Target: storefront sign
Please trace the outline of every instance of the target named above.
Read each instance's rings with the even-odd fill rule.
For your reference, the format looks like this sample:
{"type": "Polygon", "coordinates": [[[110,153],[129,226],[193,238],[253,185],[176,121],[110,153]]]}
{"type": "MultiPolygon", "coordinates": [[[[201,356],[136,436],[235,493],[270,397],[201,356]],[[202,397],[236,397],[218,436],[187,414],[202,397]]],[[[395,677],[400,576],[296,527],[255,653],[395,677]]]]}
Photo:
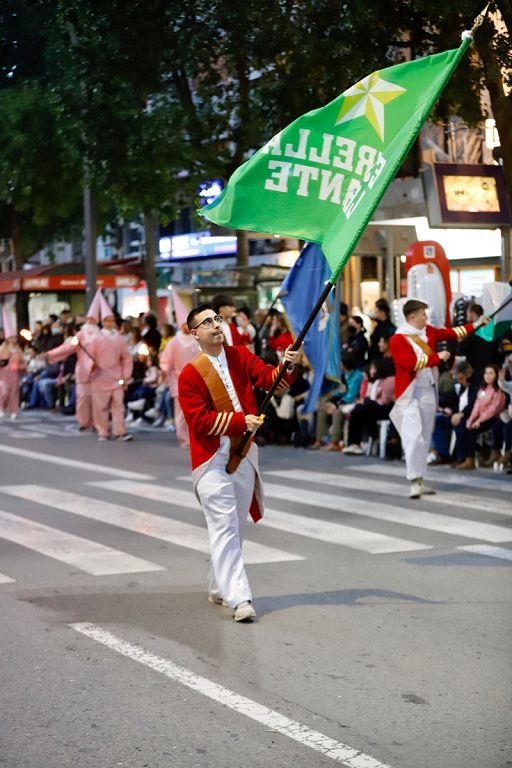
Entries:
{"type": "Polygon", "coordinates": [[[512,216],[507,196],[502,166],[497,165],[436,163],[425,167],[423,175],[428,206],[429,225],[433,227],[449,227],[493,228],[512,225],[512,216]]]}

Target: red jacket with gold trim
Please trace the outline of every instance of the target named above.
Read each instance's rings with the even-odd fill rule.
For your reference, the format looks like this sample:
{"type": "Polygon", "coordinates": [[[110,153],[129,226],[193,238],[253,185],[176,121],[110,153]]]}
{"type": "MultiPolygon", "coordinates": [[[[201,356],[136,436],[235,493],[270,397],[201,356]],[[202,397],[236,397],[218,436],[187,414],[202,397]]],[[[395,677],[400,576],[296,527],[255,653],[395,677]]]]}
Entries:
{"type": "Polygon", "coordinates": [[[416,377],[417,371],[439,365],[441,361],[437,352],[437,343],[444,341],[459,341],[466,337],[475,328],[473,323],[452,328],[438,328],[428,325],[426,331],[428,345],[433,353],[429,355],[425,354],[417,355],[414,347],[405,334],[397,333],[390,337],[390,349],[395,365],[396,372],[395,379],[395,394],[396,400],[400,397],[416,377]]]}
{"type": "MultiPolygon", "coordinates": [[[[189,428],[192,469],[195,469],[212,458],[220,446],[220,436],[240,436],[246,431],[245,414],[257,414],[258,410],[253,387],[268,391],[282,366],[274,367],[266,364],[243,346],[224,346],[228,367],[243,412],[218,412],[214,405],[207,386],[197,369],[190,363],[183,368],[178,380],[178,391],[179,401],[189,428]]],[[[296,376],[295,372],[286,373],[277,391],[281,392],[290,386],[296,376]]]]}

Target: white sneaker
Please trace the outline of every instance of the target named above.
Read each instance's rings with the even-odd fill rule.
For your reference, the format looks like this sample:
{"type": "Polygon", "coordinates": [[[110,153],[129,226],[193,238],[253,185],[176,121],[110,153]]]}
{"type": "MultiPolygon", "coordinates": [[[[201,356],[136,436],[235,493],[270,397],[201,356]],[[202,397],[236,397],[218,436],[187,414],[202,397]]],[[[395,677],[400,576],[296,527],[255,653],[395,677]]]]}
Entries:
{"type": "Polygon", "coordinates": [[[99,435],[98,440],[100,442],[107,442],[109,438],[104,436],[99,435]]]}
{"type": "Polygon", "coordinates": [[[437,491],[433,488],[429,486],[427,486],[422,483],[422,494],[425,495],[435,495],[437,491]]]}
{"type": "Polygon", "coordinates": [[[10,419],[12,420],[16,420],[18,418],[18,414],[13,413],[10,415],[10,419]]]}
{"type": "Polygon", "coordinates": [[[411,499],[420,499],[423,491],[422,478],[416,478],[411,482],[410,493],[409,495],[411,499]]]}
{"type": "Polygon", "coordinates": [[[164,419],[163,418],[159,418],[154,421],[152,426],[155,428],[157,428],[162,427],[164,423],[164,419]]]}
{"type": "Polygon", "coordinates": [[[139,417],[133,421],[133,423],[134,426],[140,426],[144,424],[145,424],[145,420],[141,417],[139,417]]]}
{"type": "Polygon", "coordinates": [[[157,409],[153,407],[145,412],[145,416],[149,418],[155,419],[159,416],[157,409]]]}
{"type": "Polygon", "coordinates": [[[364,455],[364,450],[360,447],[362,446],[355,445],[351,445],[343,449],[343,453],[347,455],[364,455]]]}
{"type": "Polygon", "coordinates": [[[1,419],[5,416],[5,412],[2,410],[0,410],[0,419],[1,419]]]}
{"type": "Polygon", "coordinates": [[[132,423],[134,420],[134,416],[132,412],[130,410],[125,417],[125,423],[132,423]]]}
{"type": "Polygon", "coordinates": [[[252,621],[256,617],[256,613],[250,601],[245,601],[238,605],[235,609],[234,620],[237,622],[248,621],[252,621]]]}
{"type": "Polygon", "coordinates": [[[127,406],[129,410],[134,411],[142,411],[144,407],[145,403],[145,400],[146,399],[142,398],[128,403],[127,406]]]}
{"type": "Polygon", "coordinates": [[[220,605],[226,607],[228,607],[226,602],[223,599],[221,595],[217,592],[210,592],[208,596],[208,602],[209,602],[215,605],[220,605]]]}

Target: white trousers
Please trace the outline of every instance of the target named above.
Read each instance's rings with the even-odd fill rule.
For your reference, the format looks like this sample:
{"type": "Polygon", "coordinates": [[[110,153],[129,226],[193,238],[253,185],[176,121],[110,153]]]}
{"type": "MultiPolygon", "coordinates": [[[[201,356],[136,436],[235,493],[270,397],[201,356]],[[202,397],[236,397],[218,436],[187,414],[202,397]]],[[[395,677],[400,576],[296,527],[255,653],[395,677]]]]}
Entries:
{"type": "Polygon", "coordinates": [[[401,434],[402,444],[405,455],[407,474],[407,479],[411,480],[425,476],[427,465],[427,458],[434,426],[437,407],[437,398],[435,388],[431,387],[418,387],[414,389],[412,400],[404,412],[401,427],[401,434]]]}
{"type": "Polygon", "coordinates": [[[229,444],[226,440],[226,445],[221,446],[200,479],[196,488],[207,523],[211,556],[211,565],[209,583],[209,592],[218,592],[229,607],[235,607],[242,602],[252,600],[252,595],[246,574],[241,550],[244,531],[254,491],[256,472],[245,457],[234,474],[229,475],[225,469],[229,454],[229,444]]]}

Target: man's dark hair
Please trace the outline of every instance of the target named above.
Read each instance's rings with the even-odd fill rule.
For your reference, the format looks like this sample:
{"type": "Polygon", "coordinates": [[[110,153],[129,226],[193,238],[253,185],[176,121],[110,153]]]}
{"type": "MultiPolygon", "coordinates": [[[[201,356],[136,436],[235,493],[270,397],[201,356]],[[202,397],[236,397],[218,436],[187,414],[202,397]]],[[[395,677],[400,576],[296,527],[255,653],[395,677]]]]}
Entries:
{"type": "Polygon", "coordinates": [[[149,313],[144,316],[144,323],[151,329],[156,329],[157,327],[157,319],[154,315],[149,313]]]}
{"type": "Polygon", "coordinates": [[[245,305],[243,305],[237,309],[237,312],[240,312],[246,315],[246,316],[249,320],[251,317],[251,311],[249,307],[245,305]]]}
{"type": "Polygon", "coordinates": [[[383,298],[379,298],[375,303],[375,308],[383,312],[385,312],[388,319],[390,318],[390,309],[389,304],[387,300],[383,298]]]}
{"type": "Polygon", "coordinates": [[[223,294],[219,294],[214,297],[211,302],[211,307],[215,313],[219,313],[221,307],[226,306],[234,307],[235,303],[231,296],[223,294]]]}
{"type": "Polygon", "coordinates": [[[483,308],[480,304],[474,303],[470,305],[469,310],[479,317],[483,316],[484,312],[483,308]]]}
{"type": "Polygon", "coordinates": [[[396,375],[395,374],[395,370],[394,361],[390,358],[379,358],[371,362],[375,365],[377,371],[375,379],[381,379],[396,375]]]}
{"type": "Polygon", "coordinates": [[[350,352],[343,353],[342,362],[344,370],[350,371],[356,370],[357,366],[357,362],[356,358],[354,354],[350,352]]]}
{"type": "Polygon", "coordinates": [[[362,317],[357,315],[354,315],[350,318],[358,324],[363,331],[363,332],[367,332],[365,330],[364,323],[362,317]]]}
{"type": "Polygon", "coordinates": [[[214,309],[211,303],[200,303],[194,308],[190,311],[188,315],[186,320],[189,330],[192,330],[196,325],[195,321],[195,317],[206,310],[210,310],[214,309]]]}
{"type": "Polygon", "coordinates": [[[49,314],[48,316],[50,320],[54,323],[58,320],[58,316],[54,314],[49,314]]]}
{"type": "Polygon", "coordinates": [[[474,373],[474,369],[468,361],[464,360],[455,364],[454,369],[454,375],[460,374],[465,375],[469,377],[474,373]]]}
{"type": "Polygon", "coordinates": [[[339,307],[339,312],[340,316],[348,316],[349,313],[348,306],[345,302],[340,302],[339,307]]]}

